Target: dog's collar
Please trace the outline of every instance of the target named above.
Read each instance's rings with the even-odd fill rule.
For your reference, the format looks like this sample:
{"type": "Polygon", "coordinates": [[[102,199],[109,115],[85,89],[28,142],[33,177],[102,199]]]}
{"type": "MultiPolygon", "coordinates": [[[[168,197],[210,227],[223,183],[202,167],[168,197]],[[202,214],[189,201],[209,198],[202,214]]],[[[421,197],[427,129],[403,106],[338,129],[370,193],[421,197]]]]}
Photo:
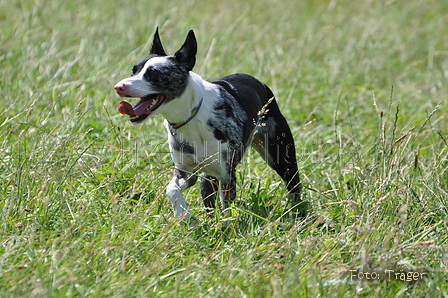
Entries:
{"type": "Polygon", "coordinates": [[[201,98],[201,99],[197,106],[192,109],[190,117],[182,121],[177,123],[173,123],[169,121],[168,122],[170,126],[170,130],[173,136],[174,135],[176,134],[176,130],[185,125],[189,122],[195,117],[199,110],[202,104],[203,100],[203,98],[201,98]]]}

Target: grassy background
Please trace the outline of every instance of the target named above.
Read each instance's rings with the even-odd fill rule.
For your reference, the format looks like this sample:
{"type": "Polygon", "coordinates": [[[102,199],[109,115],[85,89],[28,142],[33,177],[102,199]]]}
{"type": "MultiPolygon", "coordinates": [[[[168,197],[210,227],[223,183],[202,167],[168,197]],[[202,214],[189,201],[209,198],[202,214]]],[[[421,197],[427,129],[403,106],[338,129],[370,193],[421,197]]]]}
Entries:
{"type": "Polygon", "coordinates": [[[234,1],[193,0],[173,1],[85,1],[1,0],[0,9],[1,33],[0,38],[1,86],[4,108],[0,115],[0,297],[366,297],[446,297],[448,260],[447,200],[448,195],[447,150],[448,2],[443,0],[377,1],[234,1]],[[135,128],[116,109],[118,99],[111,86],[129,74],[132,65],[147,54],[155,27],[160,25],[162,41],[170,54],[180,47],[189,28],[194,28],[200,45],[195,71],[209,81],[237,71],[255,75],[273,88],[295,137],[305,198],[313,205],[313,216],[302,222],[291,223],[282,217],[285,189],[278,178],[252,151],[238,171],[238,199],[231,218],[211,220],[204,215],[197,185],[185,193],[200,224],[195,230],[172,218],[172,211],[163,191],[173,170],[160,117],[155,117],[135,128]],[[349,270],[371,270],[420,271],[426,273],[424,281],[407,283],[399,280],[362,282],[351,280],[349,270]]]}

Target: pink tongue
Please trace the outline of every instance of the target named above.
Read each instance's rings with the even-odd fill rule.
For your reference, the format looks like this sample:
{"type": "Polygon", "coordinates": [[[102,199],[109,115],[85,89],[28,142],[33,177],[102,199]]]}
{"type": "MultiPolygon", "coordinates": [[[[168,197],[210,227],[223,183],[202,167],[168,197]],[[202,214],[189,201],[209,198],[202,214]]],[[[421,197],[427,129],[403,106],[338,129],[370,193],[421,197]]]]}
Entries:
{"type": "Polygon", "coordinates": [[[139,116],[145,113],[150,106],[153,100],[144,98],[143,98],[138,102],[137,102],[133,108],[133,111],[134,115],[139,116]]]}
{"type": "Polygon", "coordinates": [[[118,111],[122,114],[132,116],[137,116],[135,112],[134,111],[133,107],[128,102],[124,101],[120,101],[118,107],[118,111]]]}
{"type": "Polygon", "coordinates": [[[149,108],[153,102],[155,100],[159,101],[160,100],[159,96],[158,96],[154,98],[148,97],[141,98],[139,102],[136,103],[134,107],[132,107],[132,105],[125,101],[120,101],[118,106],[118,110],[121,114],[128,115],[132,117],[139,116],[143,114],[149,114],[152,112],[149,108]]]}

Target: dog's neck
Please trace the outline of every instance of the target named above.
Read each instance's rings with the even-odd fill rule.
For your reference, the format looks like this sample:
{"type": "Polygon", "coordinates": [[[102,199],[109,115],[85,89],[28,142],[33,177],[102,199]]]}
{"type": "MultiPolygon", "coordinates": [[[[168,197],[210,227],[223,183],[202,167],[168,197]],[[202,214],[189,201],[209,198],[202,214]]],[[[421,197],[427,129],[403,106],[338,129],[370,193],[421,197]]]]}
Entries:
{"type": "MultiPolygon", "coordinates": [[[[187,87],[181,96],[165,104],[161,110],[160,113],[169,123],[174,124],[182,123],[191,117],[194,110],[196,109],[197,114],[201,113],[201,110],[204,110],[203,106],[205,106],[210,93],[215,91],[212,84],[204,80],[198,75],[190,71],[187,87]]],[[[194,121],[194,118],[193,118],[188,121],[194,121]]]]}

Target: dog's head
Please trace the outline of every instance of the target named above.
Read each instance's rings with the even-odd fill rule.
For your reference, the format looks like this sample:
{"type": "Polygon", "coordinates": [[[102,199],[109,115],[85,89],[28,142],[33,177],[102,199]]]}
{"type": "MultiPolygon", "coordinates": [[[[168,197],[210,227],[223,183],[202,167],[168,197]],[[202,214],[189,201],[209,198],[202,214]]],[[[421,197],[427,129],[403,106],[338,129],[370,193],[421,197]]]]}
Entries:
{"type": "Polygon", "coordinates": [[[141,61],[133,67],[131,77],[122,80],[115,85],[114,88],[120,97],[124,97],[141,98],[134,106],[122,100],[118,106],[118,111],[123,114],[129,115],[131,122],[137,123],[142,121],[152,114],[156,114],[156,110],[164,104],[178,97],[184,92],[188,82],[189,71],[193,69],[196,61],[197,43],[193,30],[190,30],[184,43],[180,49],[172,56],[167,56],[160,40],[159,34],[157,29],[154,36],[153,42],[149,56],[141,61]]]}

